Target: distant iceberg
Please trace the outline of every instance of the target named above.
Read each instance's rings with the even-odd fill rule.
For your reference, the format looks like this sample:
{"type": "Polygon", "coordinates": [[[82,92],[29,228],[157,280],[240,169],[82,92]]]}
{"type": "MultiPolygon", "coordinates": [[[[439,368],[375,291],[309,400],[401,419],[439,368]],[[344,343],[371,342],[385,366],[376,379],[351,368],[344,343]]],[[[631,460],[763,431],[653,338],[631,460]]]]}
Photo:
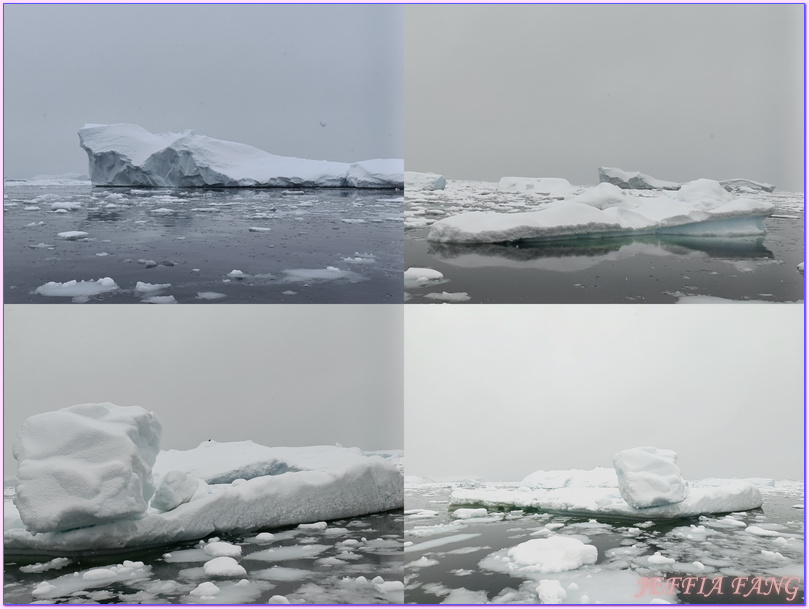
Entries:
{"type": "Polygon", "coordinates": [[[311,160],[273,155],[248,145],[197,135],[193,130],[177,133],[152,134],[138,125],[121,123],[109,125],[88,124],[78,131],[81,147],[88,153],[91,181],[96,186],[180,187],[342,187],[365,188],[404,188],[404,163],[402,159],[378,159],[349,163],[311,160]]]}
{"type": "Polygon", "coordinates": [[[269,448],[249,441],[221,443],[208,441],[189,451],[159,451],[160,425],[154,414],[136,406],[123,408],[108,403],[80,405],[28,418],[13,449],[20,466],[14,497],[4,501],[4,545],[6,554],[67,554],[120,551],[201,538],[211,534],[273,528],[294,524],[346,518],[403,507],[403,476],[393,459],[365,455],[358,449],[329,446],[269,448]]]}
{"type": "Polygon", "coordinates": [[[747,236],[765,234],[763,219],[773,213],[774,205],[770,202],[735,197],[714,180],[701,179],[687,183],[674,192],[648,196],[637,196],[611,184],[603,183],[561,201],[552,201],[539,205],[536,211],[515,213],[485,212],[469,212],[446,218],[433,224],[428,235],[428,241],[448,243],[498,243],[520,241],[540,241],[571,237],[586,238],[647,234],[701,236],[747,236]]]}
{"type": "Polygon", "coordinates": [[[685,483],[676,464],[677,455],[673,451],[642,447],[619,452],[614,456],[615,470],[599,468],[590,472],[583,470],[536,472],[525,478],[519,488],[454,488],[450,497],[450,506],[481,506],[489,508],[530,509],[581,514],[605,515],[635,519],[671,519],[709,514],[749,510],[761,507],[763,500],[760,492],[750,481],[738,480],[694,482],[685,483]]]}
{"type": "Polygon", "coordinates": [[[575,189],[565,178],[535,178],[513,177],[502,177],[498,184],[498,191],[504,193],[527,194],[542,195],[552,198],[564,198],[573,194],[575,189]]]}
{"type": "Polygon", "coordinates": [[[444,176],[433,173],[426,173],[410,171],[406,171],[404,174],[405,185],[407,190],[443,190],[446,185],[446,180],[444,176]]]}
{"type": "MultiPolygon", "coordinates": [[[[676,190],[681,187],[682,183],[661,180],[639,172],[625,171],[621,169],[612,167],[599,167],[599,182],[604,183],[609,183],[624,189],[655,189],[676,190]]],[[[728,191],[753,192],[774,192],[774,185],[741,178],[719,180],[720,185],[728,191]]]]}

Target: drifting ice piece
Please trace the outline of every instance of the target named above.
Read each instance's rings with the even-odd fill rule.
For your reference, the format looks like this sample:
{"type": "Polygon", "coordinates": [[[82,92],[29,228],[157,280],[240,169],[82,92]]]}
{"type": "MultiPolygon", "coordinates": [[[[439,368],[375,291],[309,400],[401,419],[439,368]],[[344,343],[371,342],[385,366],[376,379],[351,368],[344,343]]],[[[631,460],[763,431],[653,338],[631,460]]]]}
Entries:
{"type": "Polygon", "coordinates": [[[443,190],[446,185],[445,177],[441,175],[432,173],[424,173],[407,171],[404,172],[405,186],[407,190],[443,190]]]}
{"type": "Polygon", "coordinates": [[[162,428],[155,415],[138,406],[121,407],[108,403],[78,405],[29,417],[23,424],[13,449],[14,456],[19,462],[15,502],[22,521],[28,530],[34,533],[58,531],[141,516],[146,510],[148,501],[154,492],[151,469],[159,449],[162,428]]]}
{"type": "Polygon", "coordinates": [[[621,451],[615,454],[613,461],[618,480],[619,490],[624,500],[634,508],[645,508],[673,504],[684,500],[688,493],[688,489],[676,464],[677,454],[670,450],[663,450],[652,447],[642,447],[621,451]]]}
{"type": "Polygon", "coordinates": [[[599,181],[611,183],[624,189],[657,189],[676,190],[680,188],[679,183],[660,180],[639,172],[629,172],[617,168],[605,167],[599,167],[599,181]]]}
{"type": "Polygon", "coordinates": [[[94,185],[112,186],[183,187],[321,187],[403,188],[403,163],[402,159],[378,159],[351,164],[347,163],[311,160],[273,155],[248,145],[197,135],[191,130],[180,133],[153,134],[136,125],[122,123],[110,125],[87,125],[78,132],[81,146],[88,154],[91,180],[94,185]]]}
{"type": "Polygon", "coordinates": [[[269,448],[250,442],[217,443],[208,441],[193,450],[160,452],[153,470],[159,479],[166,480],[171,472],[181,472],[190,478],[200,478],[204,480],[189,501],[165,512],[150,509],[138,520],[120,520],[74,530],[33,535],[24,528],[11,505],[5,504],[4,546],[6,554],[41,553],[62,556],[94,550],[122,550],[130,548],[155,546],[202,538],[215,533],[245,531],[344,518],[399,508],[403,505],[403,476],[388,459],[364,456],[359,450],[332,446],[289,448],[269,448]]]}

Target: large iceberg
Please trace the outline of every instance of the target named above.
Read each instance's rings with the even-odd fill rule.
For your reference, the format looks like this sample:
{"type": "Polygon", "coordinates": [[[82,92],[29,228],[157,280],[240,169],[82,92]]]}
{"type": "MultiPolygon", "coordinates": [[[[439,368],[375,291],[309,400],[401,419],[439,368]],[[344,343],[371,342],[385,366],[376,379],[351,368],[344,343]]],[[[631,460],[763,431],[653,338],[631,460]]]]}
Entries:
{"type": "Polygon", "coordinates": [[[714,481],[685,483],[676,464],[676,452],[649,447],[642,447],[619,452],[614,457],[615,470],[600,468],[588,472],[584,470],[567,470],[537,471],[525,478],[519,488],[482,487],[470,488],[454,488],[449,501],[450,506],[481,506],[489,508],[528,509],[583,514],[596,514],[635,519],[668,519],[747,510],[761,507],[763,500],[759,491],[751,482],[742,480],[714,481]]]}
{"type": "MultiPolygon", "coordinates": [[[[337,519],[396,509],[403,506],[403,477],[393,460],[377,456],[367,456],[358,449],[328,446],[270,448],[249,441],[221,443],[206,441],[193,450],[168,450],[152,456],[153,468],[138,462],[126,439],[140,442],[132,424],[104,432],[103,445],[107,447],[101,469],[93,460],[101,449],[96,443],[99,436],[92,426],[64,426],[62,416],[25,424],[20,434],[20,444],[25,446],[15,498],[4,503],[4,542],[6,554],[80,554],[88,552],[112,552],[202,538],[211,534],[275,528],[293,524],[337,519]],[[137,469],[145,491],[139,487],[111,500],[106,492],[124,488],[117,480],[137,469]],[[77,504],[92,515],[90,519],[55,521],[49,513],[75,513],[77,504]],[[135,507],[110,514],[92,512],[110,503],[135,507]],[[59,492],[43,505],[44,498],[58,486],[59,492]],[[100,482],[102,488],[94,493],[87,491],[100,482]],[[106,476],[112,470],[118,478],[106,476]],[[133,463],[127,470],[126,459],[133,463]]],[[[141,421],[139,412],[104,404],[107,415],[98,419],[141,421]]],[[[147,449],[156,452],[156,444],[147,441],[147,449]]],[[[90,408],[72,407],[81,411],[90,408]]]]}
{"type": "Polygon", "coordinates": [[[611,184],[603,183],[563,200],[541,204],[536,211],[514,213],[484,212],[468,212],[446,218],[433,224],[428,235],[429,241],[449,243],[496,243],[522,241],[540,241],[564,238],[597,238],[609,236],[656,234],[661,235],[716,236],[744,236],[765,234],[763,219],[773,213],[773,203],[745,198],[736,198],[714,180],[700,179],[684,185],[677,191],[650,196],[637,196],[611,184]]]}
{"type": "Polygon", "coordinates": [[[248,145],[197,135],[193,130],[177,133],[152,134],[138,125],[120,123],[109,125],[88,124],[78,131],[81,146],[88,154],[91,180],[94,185],[106,186],[171,187],[342,187],[369,188],[404,188],[403,159],[377,159],[352,163],[311,160],[273,155],[248,145]]]}

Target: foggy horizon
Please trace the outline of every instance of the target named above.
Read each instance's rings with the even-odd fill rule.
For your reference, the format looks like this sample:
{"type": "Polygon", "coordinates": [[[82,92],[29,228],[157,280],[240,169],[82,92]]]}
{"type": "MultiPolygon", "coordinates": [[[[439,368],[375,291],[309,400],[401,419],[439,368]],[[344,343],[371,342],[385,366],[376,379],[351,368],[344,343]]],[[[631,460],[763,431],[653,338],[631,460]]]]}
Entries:
{"type": "Polygon", "coordinates": [[[420,43],[405,45],[406,170],[439,173],[450,179],[498,182],[503,177],[561,177],[576,185],[596,185],[600,166],[641,172],[664,181],[684,182],[702,178],[721,180],[739,178],[774,184],[778,190],[799,192],[804,190],[804,9],[798,5],[595,5],[419,6],[405,10],[405,37],[420,43]]]}

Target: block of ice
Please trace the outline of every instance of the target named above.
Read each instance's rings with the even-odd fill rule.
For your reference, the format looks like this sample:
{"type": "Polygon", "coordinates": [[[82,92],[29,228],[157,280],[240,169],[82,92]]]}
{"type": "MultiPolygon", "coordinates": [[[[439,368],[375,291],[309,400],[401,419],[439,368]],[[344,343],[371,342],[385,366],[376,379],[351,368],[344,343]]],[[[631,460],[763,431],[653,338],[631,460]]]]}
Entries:
{"type": "Polygon", "coordinates": [[[482,560],[479,565],[485,569],[517,575],[529,575],[562,572],[579,568],[583,565],[596,563],[598,552],[596,547],[585,543],[573,537],[557,535],[548,538],[530,540],[508,549],[493,553],[482,560]]]}
{"type": "Polygon", "coordinates": [[[607,167],[599,167],[599,181],[614,184],[624,189],[659,189],[676,190],[680,187],[679,183],[660,180],[639,172],[629,172],[617,168],[607,167]]]}
{"type": "Polygon", "coordinates": [[[120,288],[111,277],[105,277],[93,282],[93,280],[81,281],[73,280],[62,283],[58,282],[49,282],[36,288],[34,292],[44,296],[57,297],[90,298],[88,297],[116,290],[120,288]]]}
{"type": "Polygon", "coordinates": [[[26,530],[12,506],[6,505],[4,540],[6,554],[33,553],[63,556],[83,553],[89,550],[115,550],[167,544],[183,540],[201,539],[215,532],[243,531],[351,517],[399,508],[403,505],[403,475],[390,460],[375,456],[365,456],[357,449],[329,446],[268,448],[248,441],[228,443],[204,442],[200,447],[185,451],[167,451],[159,453],[153,468],[155,476],[161,480],[173,470],[205,481],[190,500],[169,511],[149,510],[138,520],[119,520],[73,530],[33,535],[26,530]]]}
{"type": "Polygon", "coordinates": [[[567,593],[559,580],[553,580],[545,579],[540,581],[539,585],[536,588],[536,592],[542,604],[559,604],[567,598],[567,593]]]}
{"type": "Polygon", "coordinates": [[[613,462],[618,480],[618,488],[625,501],[634,508],[647,508],[676,503],[682,501],[688,495],[688,489],[676,464],[677,455],[674,451],[647,447],[622,450],[614,455],[613,462]]]}
{"type": "Polygon", "coordinates": [[[446,185],[446,180],[444,176],[438,174],[407,171],[404,174],[405,186],[406,190],[443,190],[446,185]]]}
{"type": "Polygon", "coordinates": [[[156,415],[138,406],[121,407],[108,403],[78,405],[32,416],[25,420],[13,448],[18,467],[15,502],[20,518],[30,533],[41,533],[64,530],[139,517],[146,511],[147,503],[154,492],[151,468],[159,450],[161,427],[156,415]]]}
{"type": "Polygon", "coordinates": [[[504,193],[527,194],[539,195],[556,198],[558,197],[562,198],[572,194],[574,190],[573,186],[565,178],[536,178],[514,177],[502,177],[498,184],[498,191],[504,193]]]}
{"type": "Polygon", "coordinates": [[[432,224],[428,237],[429,241],[451,243],[498,243],[520,241],[541,241],[553,239],[653,234],[678,235],[725,236],[760,235],[764,233],[763,218],[771,214],[775,208],[772,203],[743,198],[735,198],[713,180],[696,180],[685,185],[677,192],[659,194],[655,196],[637,196],[619,191],[609,184],[602,184],[561,201],[542,203],[536,211],[513,213],[486,211],[469,212],[445,218],[432,224]]]}
{"type": "Polygon", "coordinates": [[[186,187],[323,187],[402,188],[404,162],[400,159],[378,159],[349,163],[310,160],[273,155],[251,146],[198,135],[191,130],[180,133],[152,134],[138,125],[126,124],[88,125],[78,131],[81,146],[88,154],[91,181],[94,185],[111,186],[186,187]]]}

